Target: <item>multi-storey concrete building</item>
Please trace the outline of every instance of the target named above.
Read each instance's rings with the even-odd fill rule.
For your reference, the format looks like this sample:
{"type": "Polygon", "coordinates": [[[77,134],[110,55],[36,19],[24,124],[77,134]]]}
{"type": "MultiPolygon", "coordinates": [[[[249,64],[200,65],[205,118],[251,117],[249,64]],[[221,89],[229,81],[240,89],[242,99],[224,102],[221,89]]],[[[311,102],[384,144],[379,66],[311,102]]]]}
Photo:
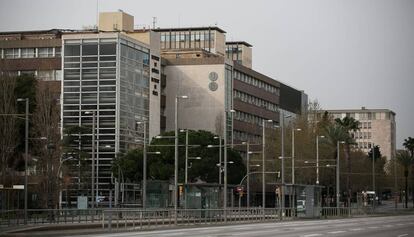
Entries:
{"type": "Polygon", "coordinates": [[[0,32],[0,70],[7,71],[12,75],[21,75],[26,74],[35,76],[40,80],[53,81],[61,79],[61,36],[64,31],[53,29],[55,30],[39,31],[11,32],[0,32]]]}
{"type": "MultiPolygon", "coordinates": [[[[100,196],[107,196],[108,186],[112,178],[112,163],[117,154],[126,152],[137,146],[137,139],[144,138],[144,130],[138,128],[137,122],[145,121],[149,123],[147,132],[150,138],[160,133],[160,98],[159,94],[160,70],[159,39],[158,33],[150,31],[133,31],[133,17],[122,12],[114,13],[101,13],[99,26],[106,32],[76,32],[63,35],[63,45],[62,66],[63,70],[62,91],[62,127],[79,126],[93,127],[93,111],[96,115],[96,141],[94,153],[96,157],[96,189],[100,196]]],[[[89,141],[88,144],[82,144],[85,150],[92,153],[92,145],[89,141]]]]}
{"type": "MultiPolygon", "coordinates": [[[[372,147],[378,145],[383,156],[384,156],[389,160],[395,158],[396,144],[396,131],[395,112],[387,109],[369,109],[362,107],[361,109],[339,110],[326,110],[335,120],[337,118],[352,117],[360,122],[360,126],[358,131],[351,133],[356,142],[355,149],[359,149],[365,152],[369,152],[372,147]]],[[[324,110],[318,112],[319,118],[326,111],[324,110]]]]}
{"type": "Polygon", "coordinates": [[[263,119],[278,122],[281,110],[284,114],[300,114],[306,106],[307,100],[306,94],[251,69],[252,63],[252,56],[251,45],[245,42],[225,42],[225,31],[217,27],[191,28],[155,29],[161,33],[161,54],[165,61],[162,72],[167,76],[166,97],[166,130],[174,130],[175,97],[181,95],[187,95],[190,99],[180,101],[178,106],[179,128],[200,129],[207,130],[224,137],[224,131],[227,131],[227,138],[229,142],[250,141],[260,142],[262,131],[261,127],[263,119]]]}

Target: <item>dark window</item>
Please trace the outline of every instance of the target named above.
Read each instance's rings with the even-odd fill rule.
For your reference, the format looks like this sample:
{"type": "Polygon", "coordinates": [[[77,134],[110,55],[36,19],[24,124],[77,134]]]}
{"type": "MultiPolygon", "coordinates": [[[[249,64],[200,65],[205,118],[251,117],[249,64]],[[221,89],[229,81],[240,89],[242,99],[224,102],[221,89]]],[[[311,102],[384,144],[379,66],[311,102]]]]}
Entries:
{"type": "Polygon", "coordinates": [[[85,55],[97,55],[98,53],[98,45],[96,44],[86,44],[82,45],[82,54],[85,55]]]}
{"type": "Polygon", "coordinates": [[[159,70],[154,68],[153,68],[150,70],[154,73],[159,74],[159,70]]]}
{"type": "Polygon", "coordinates": [[[159,57],[155,56],[156,55],[151,55],[151,58],[154,60],[159,61],[159,57]]]}
{"type": "Polygon", "coordinates": [[[65,47],[64,52],[65,56],[79,56],[80,54],[80,45],[65,45],[65,47]]]}
{"type": "Polygon", "coordinates": [[[112,43],[110,44],[100,44],[100,55],[115,55],[116,53],[116,44],[112,43]]]}
{"type": "Polygon", "coordinates": [[[158,92],[154,90],[152,93],[154,94],[152,95],[158,96],[158,92]]]}
{"type": "Polygon", "coordinates": [[[159,83],[159,79],[153,78],[151,78],[151,81],[157,83],[159,83]]]}

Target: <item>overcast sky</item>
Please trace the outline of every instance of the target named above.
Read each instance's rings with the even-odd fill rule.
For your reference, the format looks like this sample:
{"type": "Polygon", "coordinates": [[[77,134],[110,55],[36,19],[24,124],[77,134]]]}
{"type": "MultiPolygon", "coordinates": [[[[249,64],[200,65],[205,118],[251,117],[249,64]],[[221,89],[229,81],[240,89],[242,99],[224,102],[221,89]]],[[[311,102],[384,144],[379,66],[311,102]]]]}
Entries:
{"type": "Polygon", "coordinates": [[[96,24],[96,11],[113,11],[121,9],[135,17],[135,25],[151,25],[153,16],[157,17],[157,26],[162,27],[210,26],[215,25],[227,31],[227,40],[243,40],[253,45],[253,66],[256,70],[306,92],[311,99],[317,99],[324,109],[357,109],[363,106],[370,108],[387,108],[397,113],[397,147],[401,147],[404,138],[414,135],[414,1],[408,0],[258,0],[251,1],[241,0],[234,1],[212,0],[205,1],[189,0],[152,0],[146,1],[128,0],[101,0],[97,6],[97,0],[38,0],[34,1],[12,0],[0,0],[0,31],[10,31],[61,28],[77,29],[96,24]]]}

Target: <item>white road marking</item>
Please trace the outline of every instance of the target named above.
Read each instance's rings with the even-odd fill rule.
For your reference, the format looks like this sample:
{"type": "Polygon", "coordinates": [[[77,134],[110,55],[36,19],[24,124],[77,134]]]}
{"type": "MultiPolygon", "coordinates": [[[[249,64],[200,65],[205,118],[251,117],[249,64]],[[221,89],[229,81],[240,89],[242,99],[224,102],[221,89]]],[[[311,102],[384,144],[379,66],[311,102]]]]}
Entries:
{"type": "Polygon", "coordinates": [[[407,234],[403,234],[401,235],[397,236],[399,237],[403,237],[409,235],[407,234]]]}
{"type": "Polygon", "coordinates": [[[344,233],[347,231],[331,231],[333,232],[328,232],[328,234],[335,234],[344,233]]]}
{"type": "Polygon", "coordinates": [[[316,233],[314,234],[303,235],[302,237],[309,237],[318,236],[322,236],[322,234],[316,233]]]}
{"type": "Polygon", "coordinates": [[[354,229],[350,229],[350,231],[360,231],[364,229],[362,228],[352,228],[354,229]]]}

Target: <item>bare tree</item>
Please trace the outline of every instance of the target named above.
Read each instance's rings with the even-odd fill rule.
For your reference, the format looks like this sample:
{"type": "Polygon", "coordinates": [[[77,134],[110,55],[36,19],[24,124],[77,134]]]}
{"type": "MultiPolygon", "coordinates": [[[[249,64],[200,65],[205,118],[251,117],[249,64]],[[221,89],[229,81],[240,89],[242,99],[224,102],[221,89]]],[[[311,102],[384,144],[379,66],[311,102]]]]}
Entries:
{"type": "Polygon", "coordinates": [[[11,180],[6,180],[11,177],[10,175],[10,160],[13,156],[17,143],[16,111],[16,101],[14,91],[16,84],[16,78],[10,76],[5,72],[0,72],[0,139],[1,169],[1,181],[3,185],[7,184],[11,180]]]}
{"type": "Polygon", "coordinates": [[[36,98],[37,104],[36,109],[33,114],[33,123],[32,134],[37,138],[46,138],[44,139],[33,139],[33,152],[37,155],[36,170],[39,180],[38,190],[41,195],[41,202],[43,207],[53,208],[52,203],[56,205],[58,196],[57,196],[59,188],[59,179],[61,148],[61,142],[59,126],[59,119],[60,121],[59,110],[57,100],[58,96],[57,92],[53,92],[51,85],[47,82],[39,82],[37,86],[36,98]]]}

